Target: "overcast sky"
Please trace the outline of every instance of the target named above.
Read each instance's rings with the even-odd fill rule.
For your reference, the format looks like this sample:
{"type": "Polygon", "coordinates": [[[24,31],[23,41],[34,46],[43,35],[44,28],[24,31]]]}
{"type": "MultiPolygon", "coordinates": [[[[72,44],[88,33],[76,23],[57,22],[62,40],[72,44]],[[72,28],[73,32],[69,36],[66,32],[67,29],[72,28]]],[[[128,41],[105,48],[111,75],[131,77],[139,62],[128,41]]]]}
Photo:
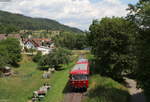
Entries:
{"type": "MultiPolygon", "coordinates": [[[[53,19],[59,21],[59,22],[70,26],[79,28],[83,30],[87,30],[93,19],[100,19],[103,17],[110,16],[108,17],[115,16],[125,16],[127,13],[126,8],[127,8],[129,3],[134,4],[139,0],[11,0],[11,2],[0,2],[0,10],[8,11],[11,12],[25,14],[23,15],[34,17],[40,17],[53,19]]],[[[1,1],[6,1],[4,0],[0,0],[1,1]]]]}

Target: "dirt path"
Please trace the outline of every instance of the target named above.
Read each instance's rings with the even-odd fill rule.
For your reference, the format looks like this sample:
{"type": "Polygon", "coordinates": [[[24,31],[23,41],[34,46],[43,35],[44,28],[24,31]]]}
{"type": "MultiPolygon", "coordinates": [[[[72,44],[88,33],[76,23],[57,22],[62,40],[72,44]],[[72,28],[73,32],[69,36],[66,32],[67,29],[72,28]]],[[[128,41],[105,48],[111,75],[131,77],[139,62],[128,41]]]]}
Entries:
{"type": "Polygon", "coordinates": [[[125,78],[127,83],[128,83],[128,87],[131,97],[131,102],[146,102],[145,97],[143,93],[143,90],[142,89],[138,89],[136,88],[137,84],[136,81],[131,79],[125,78]]]}
{"type": "Polygon", "coordinates": [[[65,96],[64,101],[62,102],[81,102],[83,97],[83,93],[67,93],[65,96]]]}

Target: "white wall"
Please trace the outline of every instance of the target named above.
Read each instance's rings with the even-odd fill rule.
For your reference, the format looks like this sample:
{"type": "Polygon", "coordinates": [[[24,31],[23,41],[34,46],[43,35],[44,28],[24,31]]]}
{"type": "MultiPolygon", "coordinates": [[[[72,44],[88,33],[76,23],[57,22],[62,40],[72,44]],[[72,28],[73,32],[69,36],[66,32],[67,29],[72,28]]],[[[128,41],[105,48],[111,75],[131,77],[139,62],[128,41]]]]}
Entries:
{"type": "Polygon", "coordinates": [[[38,49],[37,50],[42,52],[43,55],[49,54],[52,50],[52,49],[47,47],[41,46],[36,48],[38,49]]]}

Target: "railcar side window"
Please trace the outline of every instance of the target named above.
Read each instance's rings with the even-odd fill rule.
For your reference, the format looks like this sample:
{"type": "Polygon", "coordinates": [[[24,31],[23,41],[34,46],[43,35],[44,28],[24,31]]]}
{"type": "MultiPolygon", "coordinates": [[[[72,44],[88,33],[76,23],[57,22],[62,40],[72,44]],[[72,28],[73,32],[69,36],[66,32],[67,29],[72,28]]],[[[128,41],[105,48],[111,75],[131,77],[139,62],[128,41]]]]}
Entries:
{"type": "Polygon", "coordinates": [[[88,75],[84,75],[82,74],[80,75],[72,75],[72,80],[87,80],[88,79],[88,75]]]}

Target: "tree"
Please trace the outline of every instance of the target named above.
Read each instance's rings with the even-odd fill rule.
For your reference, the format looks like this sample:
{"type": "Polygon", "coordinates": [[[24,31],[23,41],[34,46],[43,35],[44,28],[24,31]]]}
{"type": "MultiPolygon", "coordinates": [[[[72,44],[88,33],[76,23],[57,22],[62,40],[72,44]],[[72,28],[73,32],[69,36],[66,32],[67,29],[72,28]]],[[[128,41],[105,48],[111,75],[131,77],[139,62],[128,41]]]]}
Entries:
{"type": "Polygon", "coordinates": [[[77,49],[82,49],[87,47],[87,35],[83,34],[79,34],[75,35],[76,37],[76,42],[74,47],[77,49]]]}
{"type": "Polygon", "coordinates": [[[85,48],[86,44],[86,35],[84,34],[80,34],[69,32],[64,32],[59,35],[55,36],[52,38],[54,41],[56,45],[56,46],[61,47],[63,47],[69,49],[81,49],[85,48]]]}
{"type": "Polygon", "coordinates": [[[9,60],[7,59],[9,59],[7,50],[5,48],[3,45],[0,45],[0,69],[5,68],[3,67],[7,65],[9,60]]]}
{"type": "MultiPolygon", "coordinates": [[[[137,74],[137,76],[136,77],[141,88],[143,88],[148,98],[150,95],[150,72],[149,74],[150,70],[150,45],[149,47],[150,43],[150,0],[141,0],[135,5],[129,5],[129,7],[128,9],[130,12],[127,17],[130,20],[134,22],[138,25],[139,29],[139,33],[138,37],[137,42],[140,42],[136,45],[138,46],[137,52],[138,51],[137,55],[138,59],[138,65],[137,70],[135,70],[137,74]]],[[[149,98],[148,102],[150,100],[149,98]]]]}
{"type": "Polygon", "coordinates": [[[136,56],[135,58],[134,53],[135,35],[136,31],[135,27],[136,27],[133,23],[126,20],[122,18],[115,18],[117,17],[110,18],[106,18],[108,17],[104,18],[100,21],[94,20],[92,25],[90,27],[90,34],[88,35],[90,44],[92,47],[92,52],[95,56],[98,67],[97,71],[99,71],[101,75],[105,75],[117,80],[122,80],[123,76],[124,73],[131,72],[136,63],[136,56]]]}
{"type": "Polygon", "coordinates": [[[35,62],[39,62],[42,57],[42,55],[41,51],[38,51],[36,55],[33,57],[33,61],[35,62]]]}
{"type": "Polygon", "coordinates": [[[13,25],[3,24],[4,25],[0,24],[0,33],[9,34],[14,32],[18,32],[19,30],[19,28],[13,25]]]}
{"type": "Polygon", "coordinates": [[[41,30],[43,29],[48,30],[46,29],[51,30],[53,30],[66,31],[78,33],[83,33],[82,31],[76,28],[71,27],[61,24],[58,22],[54,20],[42,18],[35,18],[24,16],[20,14],[16,14],[2,11],[0,11],[0,22],[2,25],[6,24],[15,26],[19,28],[19,29],[34,30],[41,30]]]}
{"type": "Polygon", "coordinates": [[[3,51],[1,49],[1,54],[2,52],[1,56],[3,54],[4,59],[6,58],[7,62],[7,64],[12,65],[17,65],[17,62],[20,61],[21,57],[21,48],[20,43],[17,39],[13,38],[8,38],[5,40],[0,41],[0,46],[2,47],[3,51]],[[2,53],[6,53],[4,54],[2,53]]]}
{"type": "Polygon", "coordinates": [[[57,69],[61,68],[61,64],[67,64],[70,60],[70,53],[71,55],[70,51],[63,48],[58,48],[54,50],[52,50],[54,51],[49,54],[44,56],[43,56],[39,62],[39,65],[43,67],[43,66],[47,66],[51,68],[53,67],[57,69]]]}

